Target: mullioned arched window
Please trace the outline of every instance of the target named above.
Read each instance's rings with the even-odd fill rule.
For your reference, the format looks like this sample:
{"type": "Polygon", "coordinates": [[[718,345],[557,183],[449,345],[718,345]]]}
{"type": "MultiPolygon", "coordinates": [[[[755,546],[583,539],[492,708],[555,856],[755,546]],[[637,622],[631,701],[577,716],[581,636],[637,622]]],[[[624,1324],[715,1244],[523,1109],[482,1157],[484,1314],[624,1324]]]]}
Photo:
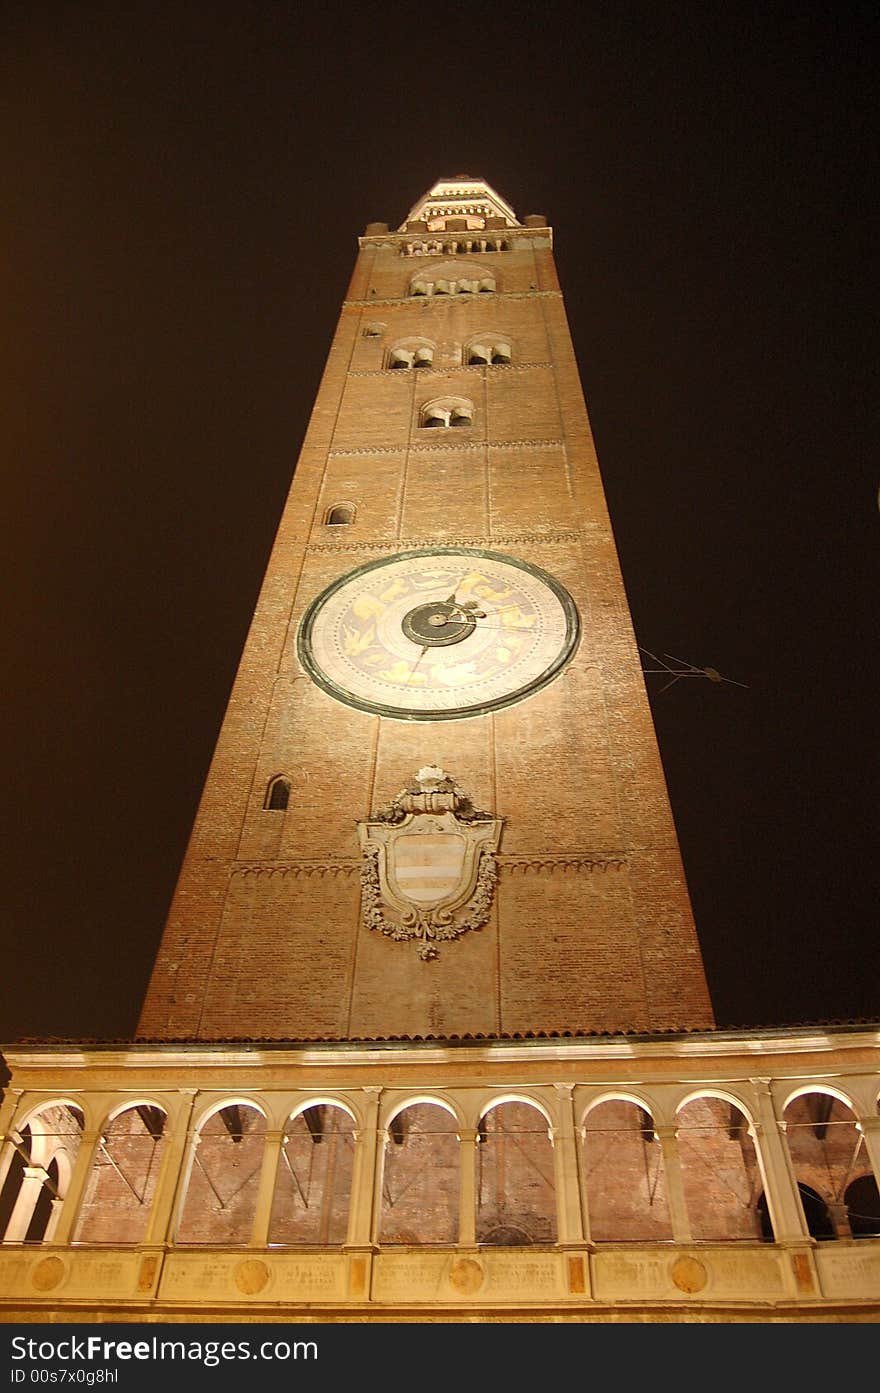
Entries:
{"type": "Polygon", "coordinates": [[[493,293],[496,289],[496,280],[491,271],[477,265],[464,265],[456,262],[447,262],[425,269],[414,276],[410,283],[410,295],[433,297],[452,296],[467,294],[493,293]]]}
{"type": "Polygon", "coordinates": [[[419,415],[419,429],[467,427],[472,426],[474,413],[473,403],[464,398],[454,397],[443,397],[422,405],[419,415]]]}

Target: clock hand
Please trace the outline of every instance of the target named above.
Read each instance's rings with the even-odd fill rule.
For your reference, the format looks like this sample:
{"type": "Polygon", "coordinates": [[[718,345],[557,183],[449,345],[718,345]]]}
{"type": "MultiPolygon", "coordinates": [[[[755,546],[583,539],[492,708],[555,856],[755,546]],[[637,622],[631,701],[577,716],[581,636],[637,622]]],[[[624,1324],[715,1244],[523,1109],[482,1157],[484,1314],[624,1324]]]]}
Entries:
{"type": "MultiPolygon", "coordinates": [[[[510,624],[497,624],[485,623],[478,626],[482,630],[489,629],[501,632],[534,632],[534,624],[530,625],[526,624],[522,625],[510,624]]],[[[486,618],[486,614],[477,614],[473,616],[476,619],[486,618]]]]}
{"type": "Polygon", "coordinates": [[[422,647],[406,678],[406,684],[408,685],[412,678],[418,666],[429,649],[430,645],[422,647]]]}

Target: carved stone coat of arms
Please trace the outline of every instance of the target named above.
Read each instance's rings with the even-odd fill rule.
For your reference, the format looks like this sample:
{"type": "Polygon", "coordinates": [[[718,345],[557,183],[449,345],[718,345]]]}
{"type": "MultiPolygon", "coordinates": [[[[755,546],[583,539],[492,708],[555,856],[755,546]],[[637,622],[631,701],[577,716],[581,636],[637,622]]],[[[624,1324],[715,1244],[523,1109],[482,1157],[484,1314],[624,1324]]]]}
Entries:
{"type": "Polygon", "coordinates": [[[393,799],[390,806],[357,825],[362,851],[362,901],[364,925],[397,940],[416,940],[419,956],[425,960],[436,958],[440,941],[456,939],[469,930],[479,929],[489,917],[497,878],[496,858],[503,820],[476,810],[453,778],[434,765],[419,770],[412,782],[393,799]]]}

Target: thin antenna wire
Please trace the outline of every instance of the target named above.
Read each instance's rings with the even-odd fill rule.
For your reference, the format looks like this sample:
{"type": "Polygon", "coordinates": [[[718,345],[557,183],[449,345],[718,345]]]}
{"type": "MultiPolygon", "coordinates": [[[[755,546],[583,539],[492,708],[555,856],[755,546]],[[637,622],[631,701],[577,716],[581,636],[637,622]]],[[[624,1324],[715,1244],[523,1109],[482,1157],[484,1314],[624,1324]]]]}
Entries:
{"type": "Polygon", "coordinates": [[[747,688],[747,684],[725,677],[712,667],[699,667],[667,653],[659,657],[640,646],[640,651],[654,662],[660,665],[656,668],[642,668],[645,675],[664,673],[672,674],[670,680],[661,687],[659,695],[683,677],[704,677],[715,683],[727,683],[747,688]],[[669,664],[678,664],[675,668],[669,664]]]}

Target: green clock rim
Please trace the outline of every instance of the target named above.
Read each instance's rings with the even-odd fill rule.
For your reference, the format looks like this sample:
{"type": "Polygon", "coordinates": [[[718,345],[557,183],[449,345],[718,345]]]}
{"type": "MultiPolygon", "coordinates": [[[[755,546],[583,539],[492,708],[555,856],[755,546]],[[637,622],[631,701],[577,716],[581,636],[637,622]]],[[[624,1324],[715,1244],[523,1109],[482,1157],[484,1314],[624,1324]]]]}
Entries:
{"type": "Polygon", "coordinates": [[[390,556],[377,558],[337,578],[309,603],[299,625],[296,644],[298,660],[315,684],[333,698],[354,709],[394,720],[428,722],[470,718],[486,714],[513,705],[535,693],[552,681],[573,657],[580,635],[580,622],[577,609],[569,592],[550,574],[534,564],[503,553],[473,547],[430,547],[397,552],[390,556]],[[552,591],[562,607],[566,622],[566,633],[559,653],[541,674],[515,691],[490,701],[438,711],[421,711],[392,706],[356,696],[329,677],[316,661],[312,653],[311,636],[314,622],[323,607],[335,592],[359,577],[386,566],[413,559],[440,556],[462,556],[480,558],[510,565],[535,577],[552,591]]]}

